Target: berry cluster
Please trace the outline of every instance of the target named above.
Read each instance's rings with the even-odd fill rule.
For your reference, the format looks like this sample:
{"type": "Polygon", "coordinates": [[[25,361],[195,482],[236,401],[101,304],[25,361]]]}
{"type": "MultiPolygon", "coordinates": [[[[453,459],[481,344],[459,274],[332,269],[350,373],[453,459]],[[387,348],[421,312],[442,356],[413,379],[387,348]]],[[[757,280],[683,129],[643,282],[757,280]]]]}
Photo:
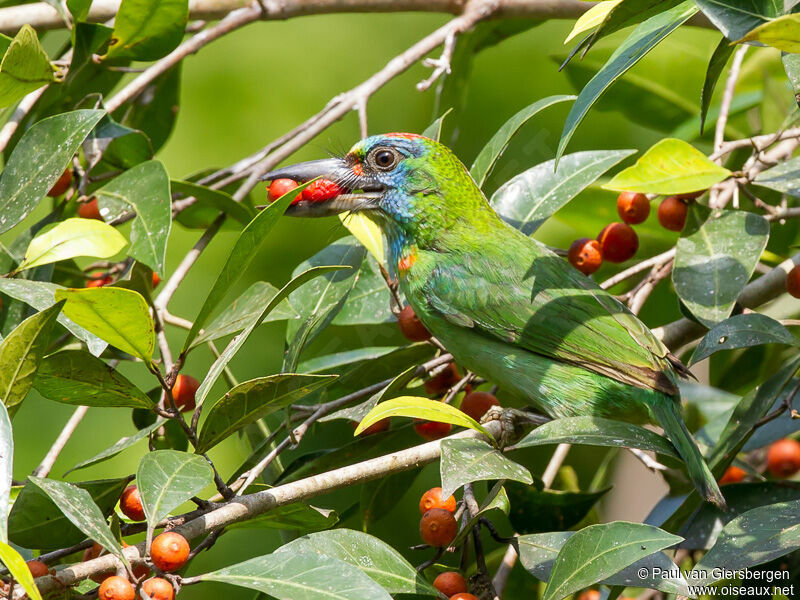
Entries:
{"type": "MultiPolygon", "coordinates": [[[[800,442],[790,438],[783,438],[773,443],[768,447],[766,455],[766,469],[772,477],[780,479],[791,477],[800,471],[800,442]]],[[[719,481],[720,485],[742,482],[748,474],[745,470],[732,464],[727,469],[719,481]]]]}

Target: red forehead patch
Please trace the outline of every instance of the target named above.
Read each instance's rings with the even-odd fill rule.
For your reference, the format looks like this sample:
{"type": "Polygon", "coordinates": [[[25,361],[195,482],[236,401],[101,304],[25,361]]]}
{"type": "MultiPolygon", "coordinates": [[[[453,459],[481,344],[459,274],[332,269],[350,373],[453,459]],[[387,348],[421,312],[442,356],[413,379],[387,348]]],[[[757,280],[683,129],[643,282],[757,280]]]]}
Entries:
{"type": "Polygon", "coordinates": [[[419,134],[411,133],[394,132],[392,133],[385,134],[386,137],[395,138],[414,139],[423,138],[425,137],[419,134]]]}

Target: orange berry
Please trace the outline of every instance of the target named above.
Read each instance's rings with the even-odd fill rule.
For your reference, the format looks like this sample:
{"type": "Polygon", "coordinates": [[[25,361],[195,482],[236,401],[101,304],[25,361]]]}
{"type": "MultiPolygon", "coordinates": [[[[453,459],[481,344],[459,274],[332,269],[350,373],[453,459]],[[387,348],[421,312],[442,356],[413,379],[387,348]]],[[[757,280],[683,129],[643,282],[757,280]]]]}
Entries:
{"type": "Polygon", "coordinates": [[[71,169],[68,167],[62,174],[56,182],[47,193],[47,196],[52,197],[56,197],[60,196],[66,192],[72,182],[73,176],[71,169]]]}
{"type": "Polygon", "coordinates": [[[122,577],[114,575],[104,579],[99,588],[98,595],[98,600],[134,600],[136,595],[133,585],[126,579],[122,577]]]}
{"type": "Polygon", "coordinates": [[[178,409],[182,412],[194,411],[195,407],[195,395],[200,383],[196,378],[188,375],[179,374],[176,379],[175,383],[172,390],[173,398],[178,409]]]}
{"type": "Polygon", "coordinates": [[[688,204],[678,196],[668,196],[661,201],[658,208],[657,214],[659,222],[665,229],[678,232],[682,231],[685,225],[688,212],[688,204]]]}
{"type": "Polygon", "coordinates": [[[614,222],[606,226],[600,233],[597,238],[601,246],[603,258],[612,262],[619,263],[623,262],[632,258],[638,249],[639,244],[637,235],[631,227],[624,223],[614,222]]]}
{"type": "Polygon", "coordinates": [[[33,577],[36,578],[44,576],[49,574],[49,568],[46,564],[41,561],[37,560],[26,561],[26,564],[33,577]]]}
{"type": "Polygon", "coordinates": [[[412,307],[408,304],[398,315],[398,324],[403,335],[410,341],[425,341],[431,338],[431,334],[425,327],[416,315],[412,307]]]}
{"type": "Polygon", "coordinates": [[[98,542],[94,542],[92,546],[85,549],[82,558],[83,561],[91,560],[99,557],[102,552],[103,548],[98,542]]]}
{"type": "Polygon", "coordinates": [[[423,514],[433,508],[438,508],[446,510],[451,513],[456,512],[456,498],[452,495],[446,498],[442,497],[442,487],[435,487],[426,491],[422,496],[419,503],[420,514],[423,514]]]}
{"type": "Polygon", "coordinates": [[[143,508],[140,494],[136,485],[129,485],[123,492],[120,499],[120,508],[123,514],[133,521],[144,521],[146,517],[143,508]]]}
{"type": "Polygon", "coordinates": [[[603,257],[601,245],[598,241],[587,238],[580,238],[572,243],[568,251],[568,262],[585,275],[589,275],[597,271],[602,264],[603,257]]]}
{"type": "Polygon", "coordinates": [[[296,181],[286,178],[282,179],[278,179],[271,182],[268,188],[268,197],[270,201],[274,201],[300,185],[296,181]]]}
{"type": "Polygon", "coordinates": [[[457,533],[458,527],[455,517],[449,511],[438,508],[433,508],[424,513],[420,521],[420,533],[424,542],[433,547],[443,547],[447,546],[454,540],[457,533]]]}
{"type": "Polygon", "coordinates": [[[302,193],[302,199],[306,201],[315,202],[323,201],[331,199],[341,194],[344,190],[336,183],[332,181],[324,179],[318,179],[306,187],[302,193]]]}
{"type": "Polygon", "coordinates": [[[174,590],[172,585],[166,579],[156,577],[146,581],[142,584],[142,588],[152,600],[173,600],[174,596],[174,590]]]}
{"type": "Polygon", "coordinates": [[[594,588],[589,590],[585,590],[578,595],[578,600],[600,600],[601,596],[600,592],[594,588]]]}
{"type": "MultiPolygon", "coordinates": [[[[366,436],[375,434],[383,432],[389,429],[390,425],[390,418],[386,418],[380,420],[363,430],[359,435],[362,436],[366,436]]],[[[355,421],[351,423],[355,428],[358,425],[355,421]]]]}
{"type": "Polygon", "coordinates": [[[786,288],[789,294],[797,298],[800,298],[800,265],[796,265],[788,272],[786,280],[786,288]]]}
{"type": "Polygon", "coordinates": [[[433,586],[443,594],[448,597],[455,595],[455,594],[467,592],[467,582],[461,574],[455,571],[447,571],[438,575],[433,582],[433,586]]]}
{"type": "Polygon", "coordinates": [[[152,287],[155,288],[160,284],[161,280],[158,274],[154,272],[152,274],[152,287]]]}
{"type": "Polygon", "coordinates": [[[462,592],[454,595],[449,598],[449,600],[480,600],[478,597],[470,593],[462,592]]]}
{"type": "Polygon", "coordinates": [[[448,435],[452,428],[451,424],[432,421],[422,421],[414,424],[414,430],[422,437],[430,441],[437,440],[448,435]]]}
{"type": "Polygon", "coordinates": [[[113,277],[104,272],[98,271],[89,274],[90,278],[92,278],[87,281],[86,286],[88,288],[103,287],[114,282],[113,277]]]}
{"type": "Polygon", "coordinates": [[[724,485],[732,483],[737,483],[742,481],[746,475],[746,472],[742,469],[736,466],[729,466],[724,473],[719,482],[720,485],[724,485]]]}
{"type": "Polygon", "coordinates": [[[784,438],[773,443],[769,448],[767,454],[767,467],[769,471],[773,476],[783,478],[791,476],[800,471],[800,442],[793,439],[784,438]]]}
{"type": "Polygon", "coordinates": [[[475,391],[467,394],[462,401],[459,409],[478,422],[492,406],[499,406],[499,402],[495,396],[489,392],[475,391]]]}
{"type": "Polygon", "coordinates": [[[638,224],[644,222],[648,217],[650,210],[650,203],[645,194],[632,192],[623,192],[618,196],[617,203],[617,210],[620,217],[626,224],[638,224]]]}
{"type": "Polygon", "coordinates": [[[190,547],[186,539],[181,535],[176,532],[165,532],[156,537],[151,544],[150,552],[152,563],[162,571],[167,572],[174,571],[182,567],[187,561],[190,551],[190,547]]]}
{"type": "Polygon", "coordinates": [[[459,381],[460,376],[454,363],[449,363],[447,367],[436,375],[425,382],[424,386],[427,394],[433,397],[441,395],[448,391],[454,385],[459,381]]]}
{"type": "Polygon", "coordinates": [[[89,219],[103,220],[103,219],[99,210],[98,203],[96,198],[92,198],[91,200],[81,203],[78,208],[78,213],[79,217],[89,219]]]}

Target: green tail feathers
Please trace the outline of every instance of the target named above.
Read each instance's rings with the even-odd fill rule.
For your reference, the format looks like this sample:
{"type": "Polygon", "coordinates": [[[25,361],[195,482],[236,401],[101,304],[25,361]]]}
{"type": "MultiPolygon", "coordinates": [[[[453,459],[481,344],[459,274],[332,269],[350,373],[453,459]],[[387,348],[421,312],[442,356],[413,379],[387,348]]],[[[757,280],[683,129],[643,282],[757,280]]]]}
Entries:
{"type": "Polygon", "coordinates": [[[716,481],[685,424],[679,410],[679,404],[670,398],[664,396],[663,400],[654,402],[651,406],[654,416],[678,451],[685,464],[691,480],[702,497],[725,510],[726,504],[716,481]]]}

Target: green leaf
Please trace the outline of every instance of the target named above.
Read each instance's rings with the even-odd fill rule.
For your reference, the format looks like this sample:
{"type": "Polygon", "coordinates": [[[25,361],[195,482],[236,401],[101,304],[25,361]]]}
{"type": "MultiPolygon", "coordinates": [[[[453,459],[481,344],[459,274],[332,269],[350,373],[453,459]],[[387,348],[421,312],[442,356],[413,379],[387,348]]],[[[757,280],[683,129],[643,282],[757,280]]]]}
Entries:
{"type": "Polygon", "coordinates": [[[534,482],[528,469],[504,456],[501,452],[484,441],[476,439],[451,439],[441,441],[441,453],[440,468],[442,495],[448,497],[465,484],[476,481],[500,479],[517,481],[529,484],[534,482]]]}
{"type": "Polygon", "coordinates": [[[359,270],[366,254],[364,247],[352,236],[336,241],[296,267],[292,275],[296,275],[312,267],[327,265],[338,265],[342,269],[338,272],[332,272],[291,293],[289,299],[292,308],[298,313],[300,318],[287,322],[286,335],[288,346],[284,359],[283,372],[295,372],[301,352],[335,317],[341,309],[357,282],[359,270]]]}
{"type": "Polygon", "coordinates": [[[248,225],[255,215],[247,206],[234,200],[229,194],[190,182],[172,180],[171,185],[172,193],[180,198],[194,197],[196,201],[193,205],[181,211],[176,218],[183,226],[194,228],[205,228],[222,212],[243,225],[248,225]]]}
{"type": "Polygon", "coordinates": [[[590,151],[574,153],[561,158],[557,169],[554,168],[555,160],[550,160],[529,169],[507,181],[492,195],[490,203],[502,218],[511,225],[529,235],[536,231],[547,219],[614,165],[635,152],[634,150],[614,150],[610,151],[590,151]]]}
{"type": "Polygon", "coordinates": [[[795,101],[797,102],[800,95],[800,54],[782,53],[782,62],[785,72],[795,94],[795,101]]]}
{"type": "Polygon", "coordinates": [[[580,34],[588,31],[598,26],[603,23],[608,15],[622,0],[610,0],[605,2],[601,2],[594,5],[577,19],[570,32],[563,42],[566,44],[580,34]]]}
{"type": "Polygon", "coordinates": [[[698,11],[692,2],[686,1],[671,9],[656,15],[641,23],[625,41],[621,43],[603,67],[581,91],[568,116],[560,139],[556,157],[556,161],[561,157],[569,141],[580,123],[586,115],[589,109],[600,96],[612,83],[629,69],[665,38],[698,11]]]}
{"type": "MultiPolygon", "coordinates": [[[[194,341],[192,347],[241,331],[255,318],[262,312],[263,308],[278,292],[277,288],[266,282],[260,281],[254,283],[229,305],[206,327],[202,331],[194,341]]],[[[287,300],[283,300],[262,322],[270,322],[297,318],[297,313],[292,309],[287,300]]]]}
{"type": "Polygon", "coordinates": [[[409,490],[420,473],[420,469],[411,469],[384,476],[379,479],[366,482],[362,485],[358,506],[361,519],[361,530],[367,533],[373,523],[387,516],[403,499],[403,495],[398,493],[398,490],[409,490]]]}
{"type": "Polygon", "coordinates": [[[525,534],[572,529],[583,520],[602,496],[606,494],[611,488],[588,492],[580,491],[566,491],[545,489],[542,481],[537,479],[531,486],[512,482],[506,484],[506,490],[511,506],[509,520],[517,534],[525,534]]]}
{"type": "Polygon", "coordinates": [[[315,390],[330,384],[337,377],[324,375],[312,375],[278,374],[251,380],[240,384],[230,390],[213,405],[201,429],[196,452],[203,453],[234,433],[264,417],[301,399],[315,390]]]}
{"type": "Polygon", "coordinates": [[[760,507],[748,511],[727,523],[719,535],[715,544],[693,569],[700,574],[707,574],[706,578],[700,577],[699,583],[708,583],[723,578],[713,573],[722,569],[733,570],[746,569],[753,566],[765,563],[800,548],[800,524],[797,517],[800,506],[800,499],[760,507]]]}
{"type": "Polygon", "coordinates": [[[268,237],[268,233],[272,229],[296,195],[302,191],[310,181],[295,188],[271,204],[263,210],[246,226],[237,239],[222,269],[204,302],[184,343],[182,352],[186,352],[215,309],[224,298],[230,288],[234,286],[256,256],[259,250],[268,237]]]}
{"type": "Polygon", "coordinates": [[[0,400],[4,405],[12,418],[26,397],[34,382],[37,370],[45,354],[50,341],[49,336],[57,316],[64,303],[59,303],[26,319],[9,334],[0,344],[0,400]]]}
{"type": "Polygon", "coordinates": [[[345,419],[357,422],[361,421],[367,413],[375,407],[380,402],[397,394],[407,386],[416,376],[417,366],[411,366],[392,380],[388,385],[378,392],[374,394],[366,401],[360,404],[353,406],[344,408],[323,417],[318,420],[321,422],[339,419],[345,419]]]}
{"type": "Polygon", "coordinates": [[[758,185],[797,197],[800,197],[800,157],[796,157],[776,165],[758,174],[753,182],[758,185]]]}
{"type": "Polygon", "coordinates": [[[613,6],[607,16],[585,45],[583,52],[584,56],[593,45],[602,38],[621,29],[640,22],[662,12],[672,8],[680,4],[680,0],[623,0],[623,2],[613,6]]]}
{"type": "Polygon", "coordinates": [[[54,72],[46,53],[40,44],[35,30],[25,23],[16,35],[4,55],[0,64],[0,107],[6,107],[16,102],[26,95],[42,86],[54,82],[54,72]]]}
{"type": "Polygon", "coordinates": [[[379,263],[371,256],[366,256],[359,269],[356,282],[341,309],[331,323],[340,326],[377,324],[396,321],[391,309],[391,293],[380,271],[379,263]]]}
{"type": "Polygon", "coordinates": [[[743,37],[747,32],[765,22],[775,18],[783,13],[783,3],[779,0],[696,0],[696,4],[715,26],[730,40],[737,40],[743,37]]]}
{"type": "Polygon", "coordinates": [[[8,231],[28,215],[62,174],[85,137],[105,113],[99,110],[81,110],[56,115],[39,121],[26,130],[13,150],[0,177],[0,234],[8,231]]]}
{"type": "Polygon", "coordinates": [[[43,396],[51,400],[67,404],[106,407],[126,407],[152,409],[154,402],[126,378],[103,361],[82,350],[66,350],[50,355],[42,361],[33,387],[43,396]]]}
{"type": "Polygon", "coordinates": [[[704,190],[730,176],[731,172],[711,161],[702,153],[686,142],[672,138],[667,138],[656,143],[632,166],[625,169],[613,177],[603,188],[615,191],[630,191],[668,195],[692,192],[704,190]]]}
{"type": "Polygon", "coordinates": [[[727,318],[731,313],[738,296],[751,277],[766,245],[769,234],[769,224],[763,217],[749,212],[734,210],[713,211],[696,203],[690,209],[686,224],[677,244],[672,279],[676,292],[693,316],[709,328],[727,318]]]}
{"type": "Polygon", "coordinates": [[[284,551],[258,557],[215,571],[198,576],[200,581],[215,581],[257,590],[279,600],[392,600],[387,592],[377,583],[354,566],[343,561],[313,552],[301,552],[284,551]]]}
{"type": "Polygon", "coordinates": [[[124,565],[130,567],[129,563],[123,552],[122,547],[108,526],[106,520],[106,516],[87,490],[70,483],[47,478],[30,476],[29,481],[35,485],[46,494],[70,522],[83,532],[88,538],[97,542],[110,552],[116,555],[124,565]]]}
{"type": "MultiPolygon", "coordinates": [[[[324,530],[334,526],[339,520],[338,514],[332,510],[318,508],[301,502],[297,502],[292,504],[276,507],[251,519],[244,520],[227,527],[227,529],[275,529],[301,532],[305,534],[314,531],[324,530]]],[[[261,491],[269,487],[255,483],[248,487],[249,492],[261,491]]]]}
{"type": "Polygon", "coordinates": [[[436,141],[440,141],[443,123],[448,114],[453,110],[451,107],[446,110],[423,131],[421,135],[432,139],[436,141]]]}
{"type": "Polygon", "coordinates": [[[384,240],[384,236],[379,225],[363,213],[346,212],[338,215],[340,220],[345,227],[365,248],[378,264],[385,264],[386,258],[386,254],[384,240]]]}
{"type": "Polygon", "coordinates": [[[113,227],[99,220],[78,218],[71,218],[58,223],[56,226],[37,236],[31,241],[25,253],[25,258],[16,270],[19,271],[63,260],[84,256],[102,258],[110,258],[122,250],[127,244],[127,240],[113,227]]]}
{"type": "Polygon", "coordinates": [[[216,380],[233,357],[244,344],[252,333],[261,323],[266,316],[276,307],[293,291],[316,277],[337,269],[342,268],[337,266],[328,266],[311,268],[295,277],[275,294],[260,313],[256,315],[244,330],[232,340],[212,365],[196,393],[196,401],[199,405],[204,401],[216,380]]]}
{"type": "Polygon", "coordinates": [[[156,160],[152,160],[137,165],[123,173],[95,192],[101,212],[106,217],[105,209],[117,213],[132,209],[136,214],[131,230],[131,245],[128,254],[138,261],[148,266],[159,274],[164,274],[167,242],[171,227],[172,216],[170,184],[167,173],[162,163],[156,160]]]}
{"type": "Polygon", "coordinates": [[[4,405],[0,402],[0,542],[8,542],[8,527],[7,523],[8,519],[10,494],[13,483],[13,456],[14,446],[12,426],[8,413],[4,405]]]}
{"type": "Polygon", "coordinates": [[[105,59],[132,59],[144,61],[152,61],[163,57],[177,47],[183,37],[188,17],[188,0],[123,0],[116,15],[113,33],[105,59]]]}
{"type": "Polygon", "coordinates": [[[556,419],[539,426],[519,441],[514,448],[524,448],[534,446],[566,443],[602,446],[635,448],[652,451],[677,458],[678,456],[672,444],[662,436],[637,425],[599,417],[583,416],[556,419]]]}
{"type": "Polygon", "coordinates": [[[387,400],[379,404],[366,415],[355,430],[354,435],[358,435],[367,428],[382,419],[394,416],[402,416],[447,423],[472,429],[481,433],[490,439],[494,439],[490,432],[476,421],[458,409],[448,404],[422,397],[403,396],[398,398],[387,400]]]}
{"type": "Polygon", "coordinates": [[[42,597],[35,583],[32,575],[23,557],[11,546],[4,541],[0,541],[0,559],[17,582],[23,587],[29,598],[36,600],[42,600],[42,597]]]}
{"type": "Polygon", "coordinates": [[[701,102],[700,131],[702,135],[706,118],[716,84],[735,48],[723,37],[718,44],[711,57],[708,65],[701,93],[701,102]]]}
{"type": "Polygon", "coordinates": [[[719,351],[724,350],[747,347],[771,343],[798,345],[797,339],[779,322],[765,315],[753,313],[732,316],[713,327],[703,338],[692,356],[690,364],[696,363],[719,351]]]}
{"type": "MultiPolygon", "coordinates": [[[[27,304],[40,311],[47,309],[55,304],[55,291],[63,288],[58,285],[47,282],[33,281],[18,278],[14,279],[8,279],[0,278],[0,292],[27,304]]],[[[100,355],[107,346],[106,342],[67,318],[63,313],[59,313],[56,320],[80,340],[86,343],[90,352],[95,356],[100,355]]]]}
{"type": "Polygon", "coordinates": [[[165,424],[166,420],[162,418],[158,418],[154,423],[138,431],[133,435],[122,438],[112,445],[94,456],[84,461],[78,463],[65,472],[65,476],[69,473],[78,470],[100,463],[113,457],[142,440],[148,438],[150,434],[158,429],[165,424]]]}
{"type": "Polygon", "coordinates": [[[575,99],[577,97],[570,95],[554,95],[539,100],[522,109],[504,123],[481,150],[470,168],[470,174],[478,186],[482,188],[491,170],[506,148],[509,142],[523,125],[531,118],[543,109],[558,103],[575,99]]]}
{"type": "MultiPolygon", "coordinates": [[[[92,131],[83,143],[82,147],[87,163],[87,170],[92,171],[102,160],[106,163],[103,168],[127,169],[153,158],[153,149],[146,135],[142,132],[117,123],[110,115],[106,114],[92,131]]],[[[87,96],[78,104],[76,108],[84,108],[103,107],[102,94],[92,93],[87,96]]],[[[101,212],[108,222],[112,220],[101,208],[101,212]]]]}
{"type": "MultiPolygon", "coordinates": [[[[636,562],[632,565],[605,579],[602,583],[609,585],[621,585],[627,587],[644,587],[656,589],[666,592],[687,596],[691,595],[686,582],[682,576],[675,577],[672,573],[677,573],[679,569],[663,552],[656,552],[636,562]],[[642,579],[639,569],[646,569],[647,576],[642,579]],[[657,568],[662,573],[671,573],[667,576],[656,576],[657,568]]],[[[565,543],[576,532],[568,531],[554,532],[520,536],[518,540],[520,553],[520,561],[524,568],[540,581],[547,581],[558,553],[565,543]]]]}
{"type": "Polygon", "coordinates": [[[289,542],[277,550],[276,554],[288,553],[317,554],[340,560],[359,569],[391,594],[419,594],[437,596],[437,591],[423,579],[401,554],[380,539],[369,534],[349,529],[336,529],[309,534],[289,542]]]}
{"type": "Polygon", "coordinates": [[[119,349],[141,359],[147,363],[151,361],[155,343],[154,326],[147,303],[141,295],[134,291],[116,287],[103,287],[82,289],[60,289],[55,292],[56,300],[67,300],[63,310],[64,314],[78,324],[119,349]]]}
{"type": "Polygon", "coordinates": [[[155,526],[176,508],[198,494],[214,480],[213,470],[205,458],[193,454],[171,450],[157,450],[148,453],[142,458],[137,469],[136,482],[148,524],[147,533],[148,547],[155,526]]]}
{"type": "Polygon", "coordinates": [[[633,563],[679,542],[681,538],[652,526],[636,523],[619,521],[610,523],[589,526],[575,533],[564,543],[554,563],[543,600],[559,600],[587,586],[611,576],[633,563]]]}

